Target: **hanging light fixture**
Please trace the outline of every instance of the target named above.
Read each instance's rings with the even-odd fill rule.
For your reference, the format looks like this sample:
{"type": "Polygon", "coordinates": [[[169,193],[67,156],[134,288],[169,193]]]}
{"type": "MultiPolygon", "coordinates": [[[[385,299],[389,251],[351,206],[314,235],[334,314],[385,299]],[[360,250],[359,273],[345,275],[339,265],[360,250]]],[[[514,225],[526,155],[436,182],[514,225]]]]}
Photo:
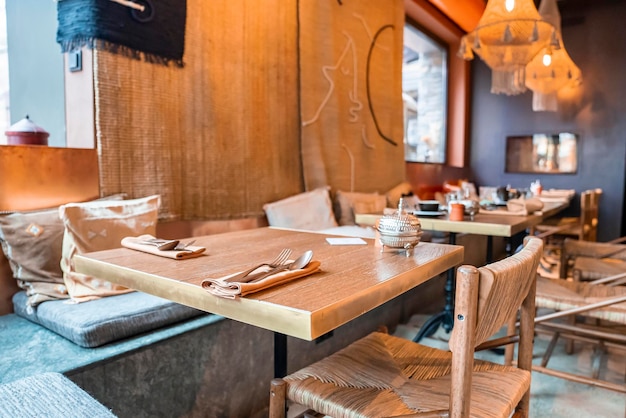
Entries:
{"type": "Polygon", "coordinates": [[[474,59],[474,52],[492,69],[492,78],[491,93],[513,95],[526,91],[525,78],[525,67],[541,49],[550,43],[558,47],[558,42],[553,25],[542,20],[532,0],[488,0],[486,7],[475,29],[464,36],[461,41],[459,55],[467,60],[474,59]]]}
{"type": "Polygon", "coordinates": [[[569,56],[563,44],[561,32],[561,17],[555,0],[542,0],[539,10],[540,17],[555,27],[559,44],[559,49],[554,48],[550,45],[546,47],[536,55],[526,67],[526,86],[533,91],[533,111],[557,111],[557,92],[569,83],[578,84],[582,83],[582,73],[569,56]]]}

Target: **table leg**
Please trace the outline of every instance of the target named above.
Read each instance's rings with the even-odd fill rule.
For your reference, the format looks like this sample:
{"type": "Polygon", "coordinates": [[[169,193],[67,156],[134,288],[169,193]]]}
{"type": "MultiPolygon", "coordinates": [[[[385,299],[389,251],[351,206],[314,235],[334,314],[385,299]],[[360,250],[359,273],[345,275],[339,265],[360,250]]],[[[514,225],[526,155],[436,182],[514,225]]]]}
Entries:
{"type": "Polygon", "coordinates": [[[285,334],[274,332],[274,377],[279,378],[285,377],[287,374],[287,337],[285,334]]]}
{"type": "MultiPolygon", "coordinates": [[[[422,338],[427,337],[435,333],[439,326],[443,326],[444,330],[449,333],[452,330],[454,322],[454,304],[455,282],[455,268],[452,268],[447,271],[446,283],[444,288],[445,294],[445,303],[444,310],[430,318],[420,329],[418,333],[413,340],[415,342],[419,342],[422,338]]],[[[449,236],[449,244],[454,245],[456,244],[456,233],[451,232],[449,236]]]]}

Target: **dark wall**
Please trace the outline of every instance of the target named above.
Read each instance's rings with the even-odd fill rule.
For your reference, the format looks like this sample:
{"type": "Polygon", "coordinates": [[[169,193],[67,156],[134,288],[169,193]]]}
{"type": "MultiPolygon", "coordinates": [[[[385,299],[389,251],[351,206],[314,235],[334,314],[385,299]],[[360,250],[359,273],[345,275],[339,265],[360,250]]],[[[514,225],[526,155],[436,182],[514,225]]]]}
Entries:
{"type": "MultiPolygon", "coordinates": [[[[532,112],[532,92],[511,96],[490,94],[491,70],[479,59],[474,60],[472,70],[471,164],[472,176],[478,185],[511,185],[515,187],[529,187],[531,182],[539,178],[544,188],[574,189],[579,193],[585,189],[600,188],[604,191],[601,198],[598,241],[605,241],[620,236],[624,217],[624,203],[626,164],[626,51],[626,26],[623,19],[626,14],[626,1],[605,1],[562,14],[564,24],[562,29],[564,44],[571,57],[583,73],[583,82],[579,98],[561,103],[558,112],[532,112]],[[538,133],[556,133],[562,131],[574,132],[580,135],[578,173],[569,175],[505,174],[505,136],[538,133]]],[[[569,213],[574,213],[580,202],[575,200],[569,213]]]]}

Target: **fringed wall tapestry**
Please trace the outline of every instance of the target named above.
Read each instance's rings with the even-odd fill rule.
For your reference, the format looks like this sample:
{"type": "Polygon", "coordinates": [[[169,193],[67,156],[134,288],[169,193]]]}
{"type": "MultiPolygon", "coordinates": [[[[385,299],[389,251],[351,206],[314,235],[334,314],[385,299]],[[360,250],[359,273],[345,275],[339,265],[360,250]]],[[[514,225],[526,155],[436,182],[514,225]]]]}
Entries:
{"type": "Polygon", "coordinates": [[[95,121],[100,173],[100,190],[103,195],[123,192],[133,198],[159,193],[162,198],[160,219],[207,220],[224,220],[263,216],[262,204],[302,192],[298,102],[298,55],[296,38],[297,0],[187,0],[185,68],[150,64],[101,50],[94,50],[95,121]]]}
{"type": "Polygon", "coordinates": [[[68,52],[83,47],[101,49],[150,62],[168,65],[172,63],[182,68],[185,40],[186,8],[186,0],[57,0],[58,22],[57,41],[61,46],[62,52],[68,52]]]}
{"type": "Polygon", "coordinates": [[[403,145],[402,63],[404,19],[403,0],[300,0],[299,6],[300,85],[303,168],[306,189],[329,185],[335,190],[366,192],[384,192],[406,179],[403,145]]]}

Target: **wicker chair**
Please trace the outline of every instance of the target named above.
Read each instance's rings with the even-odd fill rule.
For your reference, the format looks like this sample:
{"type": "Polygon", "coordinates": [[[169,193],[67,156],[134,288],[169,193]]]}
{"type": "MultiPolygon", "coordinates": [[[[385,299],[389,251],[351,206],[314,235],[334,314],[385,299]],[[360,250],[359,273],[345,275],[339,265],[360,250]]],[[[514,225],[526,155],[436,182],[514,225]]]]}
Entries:
{"type": "MultiPolygon", "coordinates": [[[[562,257],[562,250],[564,239],[571,239],[594,242],[597,241],[597,233],[599,209],[599,203],[602,192],[601,188],[583,191],[580,196],[580,216],[576,217],[552,217],[544,220],[542,224],[537,225],[531,228],[531,234],[543,239],[545,243],[545,255],[540,264],[541,268],[550,273],[557,263],[548,260],[557,257],[562,257]]],[[[565,278],[567,274],[567,265],[561,263],[558,274],[560,278],[565,278]]]]}
{"type": "Polygon", "coordinates": [[[515,416],[527,416],[532,362],[533,328],[536,271],[544,244],[538,238],[528,238],[523,249],[510,257],[483,267],[463,266],[457,270],[455,322],[449,344],[451,352],[432,348],[400,338],[375,332],[322,360],[281,379],[274,379],[271,386],[270,417],[284,417],[287,403],[292,402],[333,417],[435,416],[467,417],[471,416],[509,417],[515,409],[515,416]],[[519,340],[517,368],[474,359],[474,351],[482,346],[514,342],[519,340]],[[521,307],[519,336],[510,336],[488,341],[521,307]]]}
{"type": "Polygon", "coordinates": [[[570,276],[576,281],[594,280],[615,275],[626,272],[626,243],[626,237],[622,237],[608,242],[589,242],[570,239],[568,238],[564,240],[561,257],[561,262],[564,272],[560,274],[561,279],[570,276]]]}
{"type": "Polygon", "coordinates": [[[601,188],[583,191],[580,196],[580,216],[576,217],[554,217],[546,219],[543,223],[534,227],[536,231],[541,232],[552,231],[561,236],[566,236],[573,237],[580,240],[593,241],[597,241],[597,232],[599,209],[599,203],[602,192],[601,188]]]}
{"type": "Polygon", "coordinates": [[[555,279],[537,278],[536,307],[555,311],[535,318],[537,332],[549,332],[553,335],[540,364],[533,366],[533,370],[565,379],[626,393],[626,385],[600,379],[601,358],[607,347],[626,352],[626,287],[626,272],[590,282],[584,282],[555,279]],[[567,352],[572,352],[572,341],[579,341],[595,344],[596,348],[591,376],[583,376],[567,371],[548,368],[548,363],[559,337],[568,338],[567,352]]]}

